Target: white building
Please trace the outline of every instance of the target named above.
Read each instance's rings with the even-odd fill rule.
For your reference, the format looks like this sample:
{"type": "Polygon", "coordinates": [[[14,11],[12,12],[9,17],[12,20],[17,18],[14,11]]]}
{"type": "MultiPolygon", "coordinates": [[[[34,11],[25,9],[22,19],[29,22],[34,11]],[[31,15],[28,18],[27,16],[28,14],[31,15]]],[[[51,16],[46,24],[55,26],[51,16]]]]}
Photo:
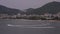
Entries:
{"type": "Polygon", "coordinates": [[[0,14],[0,18],[3,18],[8,16],[8,14],[0,14]]]}
{"type": "Polygon", "coordinates": [[[60,12],[55,15],[59,17],[60,17],[60,12]]]}
{"type": "Polygon", "coordinates": [[[21,14],[19,13],[15,16],[17,17],[21,17],[21,14]]]}

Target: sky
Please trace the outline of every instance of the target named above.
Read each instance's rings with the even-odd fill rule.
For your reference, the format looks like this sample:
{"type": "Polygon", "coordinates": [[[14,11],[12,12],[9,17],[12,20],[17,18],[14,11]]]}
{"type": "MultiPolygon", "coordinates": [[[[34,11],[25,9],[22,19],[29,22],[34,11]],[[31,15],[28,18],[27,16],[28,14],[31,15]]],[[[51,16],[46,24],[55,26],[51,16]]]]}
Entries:
{"type": "Polygon", "coordinates": [[[49,2],[56,1],[60,1],[60,0],[0,0],[0,5],[2,5],[6,6],[10,8],[14,8],[22,10],[24,9],[33,8],[37,8],[42,6],[49,2]]]}

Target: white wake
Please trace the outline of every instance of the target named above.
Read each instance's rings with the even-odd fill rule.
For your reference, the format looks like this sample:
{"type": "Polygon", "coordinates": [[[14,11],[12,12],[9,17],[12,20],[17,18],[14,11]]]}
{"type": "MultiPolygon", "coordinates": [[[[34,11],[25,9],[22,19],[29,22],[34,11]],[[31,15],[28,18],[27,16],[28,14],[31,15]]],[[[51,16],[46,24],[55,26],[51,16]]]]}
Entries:
{"type": "Polygon", "coordinates": [[[42,27],[41,25],[14,25],[8,24],[9,27],[17,27],[28,28],[54,28],[56,27],[48,26],[50,27],[46,26],[42,27]]]}

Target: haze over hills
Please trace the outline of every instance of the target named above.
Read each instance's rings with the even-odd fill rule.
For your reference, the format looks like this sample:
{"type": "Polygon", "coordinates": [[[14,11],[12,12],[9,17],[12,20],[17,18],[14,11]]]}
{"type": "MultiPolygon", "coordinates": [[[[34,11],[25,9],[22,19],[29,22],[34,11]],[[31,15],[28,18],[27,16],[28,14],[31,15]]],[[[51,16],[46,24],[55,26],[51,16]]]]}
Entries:
{"type": "Polygon", "coordinates": [[[3,13],[1,14],[5,14],[14,15],[19,13],[22,14],[26,14],[24,13],[29,14],[35,14],[40,15],[46,13],[56,14],[56,13],[60,12],[60,2],[52,1],[54,2],[50,2],[39,8],[34,9],[32,8],[26,9],[26,12],[23,12],[22,10],[10,8],[6,7],[2,5],[0,5],[0,14],[3,13]]]}
{"type": "Polygon", "coordinates": [[[18,9],[9,8],[2,5],[0,5],[0,14],[4,14],[13,15],[20,13],[22,14],[24,12],[18,9]]]}
{"type": "Polygon", "coordinates": [[[52,1],[54,2],[50,2],[39,8],[35,9],[30,9],[30,11],[29,10],[29,8],[27,12],[29,12],[31,13],[29,14],[40,14],[38,15],[42,14],[47,13],[55,14],[59,12],[60,12],[60,2],[52,1]]]}

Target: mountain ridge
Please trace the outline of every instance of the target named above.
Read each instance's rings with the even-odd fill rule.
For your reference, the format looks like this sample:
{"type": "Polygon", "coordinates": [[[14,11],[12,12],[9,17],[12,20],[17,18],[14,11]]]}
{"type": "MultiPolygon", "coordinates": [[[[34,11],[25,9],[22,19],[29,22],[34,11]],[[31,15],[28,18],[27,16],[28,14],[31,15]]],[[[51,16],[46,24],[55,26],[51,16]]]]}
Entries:
{"type": "Polygon", "coordinates": [[[2,14],[15,15],[19,13],[22,14],[28,14],[26,15],[33,14],[40,15],[46,13],[55,14],[59,12],[60,12],[60,2],[52,1],[54,2],[50,2],[46,4],[41,7],[34,9],[32,8],[26,9],[26,12],[23,11],[18,9],[11,8],[1,5],[0,6],[0,15],[2,12],[2,14]]]}
{"type": "Polygon", "coordinates": [[[11,8],[1,5],[0,6],[0,14],[3,14],[14,15],[19,13],[23,13],[24,12],[18,9],[11,8]]]}
{"type": "MultiPolygon", "coordinates": [[[[56,13],[60,12],[60,2],[52,1],[54,2],[50,2],[39,8],[37,8],[31,11],[34,13],[35,14],[36,14],[40,15],[46,13],[56,14],[56,13]]],[[[28,11],[27,10],[27,12],[28,12],[28,11]]]]}

